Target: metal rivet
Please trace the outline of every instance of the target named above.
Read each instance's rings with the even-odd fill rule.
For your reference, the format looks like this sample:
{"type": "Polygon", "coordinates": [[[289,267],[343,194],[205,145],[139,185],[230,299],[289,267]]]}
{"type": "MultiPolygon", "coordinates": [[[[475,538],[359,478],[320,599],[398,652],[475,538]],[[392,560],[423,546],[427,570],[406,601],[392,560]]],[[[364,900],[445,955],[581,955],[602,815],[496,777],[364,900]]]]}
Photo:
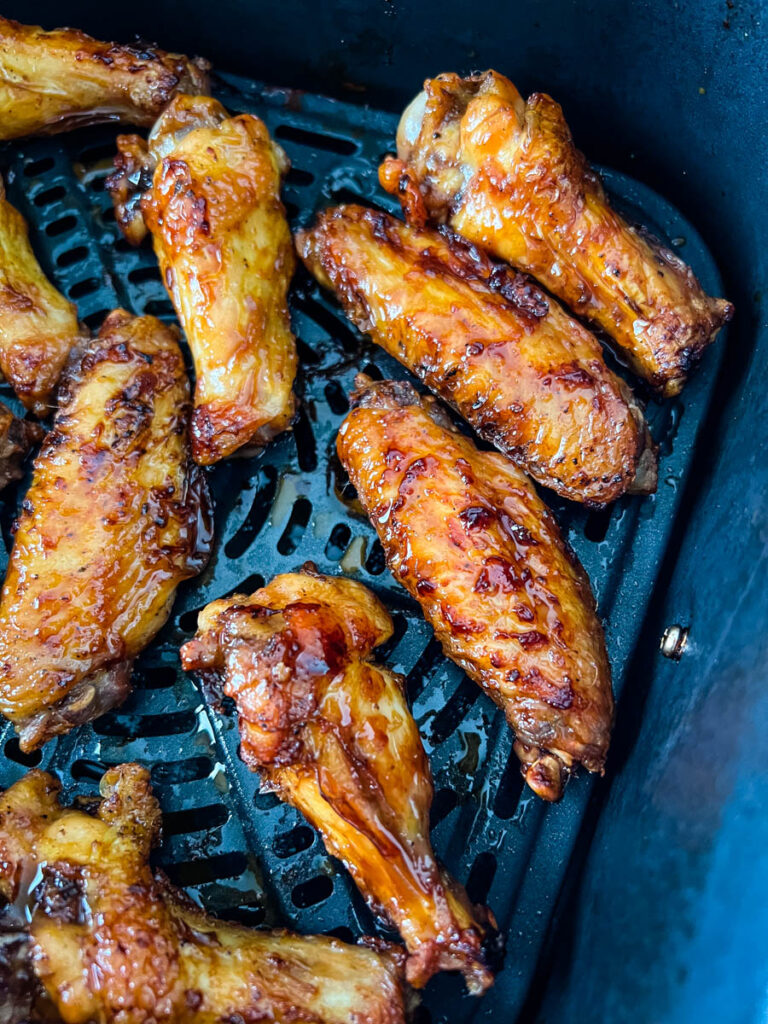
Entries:
{"type": "Polygon", "coordinates": [[[665,657],[675,660],[679,660],[687,647],[689,632],[689,628],[678,624],[674,624],[669,626],[665,629],[660,642],[660,650],[665,657]]]}

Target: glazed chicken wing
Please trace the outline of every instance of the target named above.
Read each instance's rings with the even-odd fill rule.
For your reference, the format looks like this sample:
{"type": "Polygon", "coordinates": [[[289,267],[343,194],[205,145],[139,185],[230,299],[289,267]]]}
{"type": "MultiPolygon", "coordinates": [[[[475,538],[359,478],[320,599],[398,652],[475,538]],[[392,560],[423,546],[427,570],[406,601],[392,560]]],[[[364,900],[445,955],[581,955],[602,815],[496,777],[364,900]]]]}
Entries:
{"type": "Polygon", "coordinates": [[[0,179],[0,369],[21,401],[38,416],[45,416],[49,411],[53,392],[70,352],[85,336],[85,331],[80,327],[75,306],[63,297],[46,278],[31,248],[26,222],[20,213],[7,201],[3,184],[0,179]]]}
{"type": "Polygon", "coordinates": [[[68,130],[81,125],[111,121],[150,126],[178,91],[205,93],[208,88],[208,62],[162,51],[147,44],[125,46],[96,40],[78,30],[66,28],[49,31],[0,18],[0,139],[10,139],[31,134],[49,134],[68,130]]]}
{"type": "Polygon", "coordinates": [[[188,383],[175,332],[152,317],[134,317],[119,309],[108,316],[98,337],[80,355],[65,375],[58,414],[36,461],[32,483],[23,504],[0,602],[0,710],[15,724],[24,750],[31,750],[54,735],[93,718],[125,698],[133,660],[166,621],[178,583],[201,571],[210,548],[208,495],[202,472],[189,460],[187,447],[188,383]]]}
{"type": "Polygon", "coordinates": [[[733,312],[730,303],[706,295],[692,272],[675,254],[623,220],[610,206],[599,179],[575,147],[560,106],[545,94],[533,94],[526,103],[509,80],[490,70],[466,79],[447,73],[425,82],[424,90],[404,112],[397,135],[398,160],[387,159],[379,172],[384,188],[399,195],[410,217],[420,223],[426,218],[447,223],[466,238],[535,277],[577,313],[598,325],[614,340],[635,371],[666,397],[680,392],[689,371],[733,312]]]}
{"type": "Polygon", "coordinates": [[[195,408],[192,423],[193,455],[200,464],[211,464],[246,446],[262,445],[290,425],[294,409],[292,387],[298,361],[286,300],[294,263],[291,235],[280,198],[280,181],[289,164],[282,150],[273,143],[262,120],[247,114],[230,117],[219,103],[204,97],[179,96],[172,102],[151,133],[148,146],[136,136],[120,137],[116,171],[107,182],[116,204],[117,217],[129,239],[139,241],[146,226],[151,231],[163,278],[190,345],[196,370],[195,408]]]}
{"type": "Polygon", "coordinates": [[[592,771],[602,771],[609,741],[613,707],[609,663],[589,581],[525,474],[499,454],[479,452],[472,442],[452,429],[432,400],[422,401],[408,383],[373,383],[360,374],[357,379],[356,405],[342,424],[337,443],[339,456],[381,541],[393,576],[417,599],[444,650],[502,708],[516,736],[516,748],[528,786],[547,800],[559,799],[570,767],[579,762],[592,771]]]}
{"type": "Polygon", "coordinates": [[[405,991],[401,977],[401,950],[379,942],[378,948],[356,947],[328,937],[304,938],[284,932],[261,932],[213,919],[148,865],[148,856],[160,828],[160,812],[144,768],[128,764],[109,770],[101,780],[101,802],[95,815],[60,807],[57,780],[42,771],[32,771],[0,797],[0,893],[14,905],[26,907],[30,919],[27,963],[43,990],[41,1017],[50,1021],[54,1013],[69,1024],[219,1024],[226,1021],[271,1021],[277,1024],[399,1024],[405,1020],[405,991]]]}
{"type": "Polygon", "coordinates": [[[264,785],[301,810],[323,836],[327,849],[345,863],[371,907],[398,927],[409,951],[407,975],[410,984],[421,988],[437,970],[462,970],[471,992],[480,993],[493,982],[483,941],[494,939],[493,918],[485,908],[471,906],[463,888],[437,864],[429,839],[429,813],[433,792],[430,770],[419,734],[405,700],[403,679],[370,661],[372,649],[390,637],[393,623],[382,604],[362,585],[345,579],[323,576],[306,567],[302,573],[281,575],[249,597],[240,595],[211,603],[200,614],[197,637],[182,648],[182,664],[216,683],[223,680],[224,693],[235,699],[239,712],[243,759],[259,771],[264,785]]]}
{"type": "Polygon", "coordinates": [[[23,477],[23,463],[33,445],[41,440],[44,435],[44,430],[40,425],[17,418],[5,404],[0,403],[0,492],[12,481],[23,477]]]}
{"type": "Polygon", "coordinates": [[[334,289],[353,322],[463,415],[475,429],[541,483],[576,501],[605,504],[628,490],[646,492],[656,489],[656,456],[644,418],[625,384],[606,367],[598,341],[525,277],[493,265],[476,250],[449,233],[411,228],[387,214],[354,205],[324,212],[313,229],[298,234],[297,248],[308,267],[322,285],[334,289]]]}

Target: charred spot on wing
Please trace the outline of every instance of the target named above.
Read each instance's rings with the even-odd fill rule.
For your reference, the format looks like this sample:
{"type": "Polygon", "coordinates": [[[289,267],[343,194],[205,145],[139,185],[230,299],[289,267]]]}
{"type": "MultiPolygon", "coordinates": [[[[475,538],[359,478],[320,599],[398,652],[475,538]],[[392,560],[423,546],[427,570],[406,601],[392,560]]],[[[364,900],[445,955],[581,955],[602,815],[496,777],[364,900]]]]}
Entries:
{"type": "Polygon", "coordinates": [[[491,288],[510,302],[519,313],[530,318],[539,319],[545,318],[549,312],[549,302],[544,292],[527,276],[502,265],[496,265],[493,269],[487,282],[491,288]]]}
{"type": "Polygon", "coordinates": [[[354,380],[354,389],[350,396],[350,403],[353,407],[386,409],[405,408],[409,406],[420,404],[420,398],[414,387],[406,381],[375,381],[364,373],[358,373],[354,380]]]}

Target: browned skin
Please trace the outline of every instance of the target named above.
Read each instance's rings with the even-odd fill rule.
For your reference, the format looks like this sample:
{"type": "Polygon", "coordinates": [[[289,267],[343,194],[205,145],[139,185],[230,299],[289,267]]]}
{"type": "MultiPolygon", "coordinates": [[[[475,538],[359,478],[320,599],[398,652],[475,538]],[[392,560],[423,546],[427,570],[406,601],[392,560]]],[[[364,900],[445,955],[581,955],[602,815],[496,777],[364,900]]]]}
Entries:
{"type": "Polygon", "coordinates": [[[33,479],[22,508],[0,604],[0,710],[17,726],[23,750],[33,749],[52,736],[99,715],[122,700],[128,692],[132,661],[166,621],[178,583],[202,570],[210,549],[209,499],[202,473],[189,459],[186,434],[189,408],[189,389],[176,332],[152,317],[134,317],[119,309],[108,316],[99,334],[65,374],[59,410],[34,466],[33,479]]]}
{"type": "MultiPolygon", "coordinates": [[[[217,128],[228,117],[226,109],[213,97],[179,94],[156,123],[147,140],[138,135],[119,135],[116,142],[118,151],[114,158],[114,172],[106,179],[105,186],[112,198],[116,220],[124,236],[134,245],[140,244],[148,232],[142,209],[142,199],[152,186],[155,170],[159,162],[170,154],[175,146],[188,132],[201,127],[217,128]]],[[[280,149],[281,170],[288,167],[281,162],[284,155],[280,149]]]]}
{"type": "Polygon", "coordinates": [[[534,94],[525,102],[509,80],[493,71],[466,78],[447,73],[425,82],[424,89],[404,113],[398,132],[398,161],[388,157],[379,172],[382,185],[399,196],[410,218],[420,223],[427,218],[450,225],[461,235],[535,277],[577,313],[598,325],[613,339],[634,370],[665,397],[679,393],[690,370],[734,310],[728,301],[707,297],[691,270],[675,254],[627,223],[610,207],[599,179],[575,147],[560,106],[546,94],[534,94]]]}
{"type": "Polygon", "coordinates": [[[52,134],[83,125],[109,121],[150,126],[175,94],[180,91],[204,93],[208,91],[208,62],[166,52],[147,44],[127,46],[98,41],[78,30],[66,28],[47,31],[0,17],[0,139],[9,139],[31,134],[52,134]]]}
{"type": "Polygon", "coordinates": [[[17,418],[5,404],[0,403],[0,492],[12,481],[19,479],[23,476],[23,463],[33,445],[43,439],[44,431],[40,425],[17,418]]]}
{"type": "Polygon", "coordinates": [[[379,536],[393,574],[419,602],[446,654],[465,670],[502,709],[517,738],[516,747],[529,786],[544,799],[559,799],[569,768],[578,761],[591,771],[602,772],[609,741],[613,707],[609,668],[601,626],[587,576],[563,540],[555,522],[524,473],[500,455],[478,451],[472,442],[452,429],[431,400],[422,401],[408,383],[374,383],[359,374],[355,406],[340,427],[337,451],[379,536]]]}
{"type": "Polygon", "coordinates": [[[286,295],[295,264],[290,232],[280,197],[281,177],[289,165],[281,149],[273,143],[263,122],[249,114],[229,118],[224,108],[213,99],[180,95],[173,101],[153,129],[147,147],[136,136],[120,137],[115,172],[106,183],[115,201],[117,218],[129,240],[140,241],[146,226],[151,231],[163,278],[190,345],[196,369],[195,408],[191,426],[193,455],[200,464],[211,464],[243,448],[263,445],[290,425],[294,411],[293,384],[298,359],[291,329],[286,295]],[[151,184],[137,201],[151,174],[151,184]]]}
{"type": "Polygon", "coordinates": [[[303,573],[281,575],[249,597],[240,595],[210,603],[200,614],[197,635],[181,649],[182,664],[219,684],[238,703],[243,759],[259,771],[264,785],[298,808],[322,834],[328,851],[343,860],[372,908],[399,928],[408,949],[407,978],[418,989],[440,970],[461,970],[472,993],[482,993],[493,981],[482,943],[493,931],[493,918],[484,907],[472,907],[463,888],[436,862],[429,838],[429,813],[434,791],[428,761],[404,695],[404,679],[369,661],[373,648],[390,637],[393,623],[382,604],[360,583],[318,574],[307,567],[303,573]]]}
{"type": "Polygon", "coordinates": [[[78,324],[77,310],[46,278],[33,252],[24,218],[6,199],[4,186],[0,178],[0,369],[20,400],[38,416],[45,416],[50,410],[53,392],[70,352],[87,334],[78,324]]]}
{"type": "Polygon", "coordinates": [[[47,1020],[57,1013],[66,1024],[213,1024],[266,1021],[287,1024],[399,1024],[405,1020],[405,990],[402,979],[402,952],[382,942],[371,948],[350,945],[329,937],[301,937],[285,932],[257,931],[211,918],[149,865],[149,850],[158,838],[161,815],[145,769],[128,763],[108,771],[101,781],[101,801],[94,816],[59,806],[57,780],[42,771],[32,771],[0,797],[0,895],[31,911],[29,961],[47,997],[47,1020]]]}
{"type": "Polygon", "coordinates": [[[525,277],[498,266],[450,232],[413,228],[384,213],[358,206],[344,206],[324,212],[311,230],[297,234],[297,251],[320,283],[334,290],[351,320],[450,404],[483,436],[540,482],[572,500],[594,504],[613,501],[628,490],[646,493],[656,488],[656,455],[644,418],[626,385],[606,367],[598,341],[525,277]]]}

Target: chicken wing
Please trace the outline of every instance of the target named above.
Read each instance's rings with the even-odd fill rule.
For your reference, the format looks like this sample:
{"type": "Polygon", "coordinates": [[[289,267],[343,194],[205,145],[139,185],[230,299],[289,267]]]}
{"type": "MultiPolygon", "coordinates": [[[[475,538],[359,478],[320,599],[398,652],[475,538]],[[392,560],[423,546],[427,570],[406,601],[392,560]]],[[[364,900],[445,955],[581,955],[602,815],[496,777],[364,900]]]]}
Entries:
{"type": "Polygon", "coordinates": [[[48,31],[0,17],[0,139],[11,139],[26,135],[58,133],[82,125],[111,121],[150,126],[178,91],[207,93],[209,64],[205,61],[163,51],[147,44],[128,46],[98,41],[78,30],[66,28],[48,31]]]}
{"type": "Polygon", "coordinates": [[[452,429],[432,399],[423,401],[409,384],[392,382],[373,383],[359,374],[354,407],[341,426],[337,442],[338,454],[379,537],[393,574],[419,602],[444,650],[503,710],[516,736],[516,747],[528,786],[547,800],[559,799],[570,767],[577,761],[592,771],[602,771],[609,741],[613,706],[608,658],[588,579],[526,475],[501,455],[478,451],[471,441],[452,429]]]}
{"type": "Polygon", "coordinates": [[[106,183],[116,203],[117,217],[130,240],[139,240],[145,226],[150,230],[164,280],[190,345],[196,369],[195,409],[192,422],[193,455],[200,464],[212,464],[242,447],[262,445],[289,426],[295,409],[292,388],[298,359],[291,329],[286,295],[295,264],[291,237],[280,195],[280,181],[289,164],[281,148],[273,143],[263,122],[248,113],[231,118],[216,100],[180,95],[172,102],[151,133],[147,147],[136,136],[120,137],[116,171],[106,183]],[[152,174],[151,184],[137,203],[137,194],[152,174]]]}
{"type": "Polygon", "coordinates": [[[149,850],[158,837],[161,815],[145,769],[129,763],[109,770],[101,780],[101,800],[95,815],[60,807],[58,782],[45,772],[33,771],[0,796],[0,894],[28,913],[29,948],[27,962],[42,987],[48,1009],[47,1019],[56,1012],[69,1024],[158,1024],[220,1024],[225,1021],[271,1021],[282,1024],[305,1021],[317,1024],[398,1024],[405,1020],[406,991],[402,981],[402,951],[383,943],[356,947],[328,937],[301,937],[285,932],[258,931],[213,919],[148,865],[149,850]]]}
{"type": "Polygon", "coordinates": [[[133,660],[166,621],[178,583],[200,571],[207,561],[211,538],[208,494],[202,471],[189,461],[187,444],[188,384],[175,331],[152,317],[137,317],[118,309],[107,317],[99,334],[65,374],[58,414],[35,463],[33,479],[22,508],[0,604],[0,710],[16,725],[24,751],[33,749],[52,736],[99,715],[125,698],[133,660]]]}
{"type": "Polygon", "coordinates": [[[388,159],[379,171],[384,188],[399,195],[410,217],[420,224],[425,218],[448,223],[466,238],[535,277],[577,313],[598,325],[612,338],[635,371],[666,397],[680,392],[689,371],[732,313],[731,303],[706,296],[690,268],[656,240],[628,224],[610,207],[599,179],[575,147],[560,106],[546,94],[534,94],[525,102],[509,79],[490,71],[464,79],[453,73],[425,81],[424,91],[412,102],[401,119],[397,138],[398,160],[388,159]]]}
{"type": "Polygon", "coordinates": [[[526,278],[496,265],[451,233],[411,228],[386,213],[350,205],[324,212],[313,229],[297,234],[297,250],[322,285],[334,289],[351,320],[457,410],[484,437],[544,485],[573,500],[595,504],[612,501],[628,490],[646,493],[656,488],[656,455],[644,418],[626,385],[606,367],[598,341],[526,278]]]}
{"type": "Polygon", "coordinates": [[[308,565],[302,573],[281,575],[249,597],[243,594],[210,603],[200,614],[196,638],[181,647],[184,668],[199,671],[214,685],[223,681],[225,694],[235,699],[239,711],[242,759],[259,770],[264,785],[298,808],[322,834],[328,851],[343,860],[371,907],[398,927],[409,951],[408,981],[419,989],[439,970],[461,970],[471,992],[481,993],[493,982],[483,941],[494,939],[493,918],[484,907],[472,907],[463,888],[436,862],[429,838],[429,813],[433,792],[430,770],[420,737],[404,697],[404,679],[369,661],[372,649],[390,637],[393,623],[382,604],[360,583],[318,574],[308,565]]]}
{"type": "Polygon", "coordinates": [[[0,492],[12,481],[23,477],[23,463],[33,445],[41,440],[44,435],[44,430],[40,425],[17,418],[6,405],[0,402],[0,492]]]}
{"type": "Polygon", "coordinates": [[[0,369],[23,404],[41,418],[48,413],[53,392],[71,350],[84,339],[86,333],[79,325],[75,306],[62,296],[46,278],[31,248],[26,222],[22,216],[6,199],[4,186],[0,178],[0,369]]]}

